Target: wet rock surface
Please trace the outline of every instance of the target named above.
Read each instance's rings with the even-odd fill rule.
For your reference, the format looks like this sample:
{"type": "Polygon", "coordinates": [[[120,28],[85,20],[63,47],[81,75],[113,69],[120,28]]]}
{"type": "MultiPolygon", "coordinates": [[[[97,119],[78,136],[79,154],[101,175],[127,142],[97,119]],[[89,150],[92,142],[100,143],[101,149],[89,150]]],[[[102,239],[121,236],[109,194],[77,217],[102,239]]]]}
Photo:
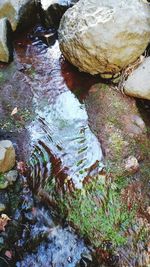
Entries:
{"type": "Polygon", "coordinates": [[[149,6],[145,3],[141,1],[127,1],[117,2],[113,0],[106,1],[94,0],[88,1],[88,6],[86,0],[81,0],[65,13],[61,21],[59,29],[59,38],[60,48],[65,57],[74,65],[78,67],[79,70],[87,72],[91,74],[110,74],[114,74],[118,72],[129,64],[135,61],[144,51],[149,41],[150,28],[149,27],[149,19],[150,15],[149,6]],[[124,16],[125,12],[127,16],[124,16]]]}
{"type": "Polygon", "coordinates": [[[0,7],[0,18],[2,18],[7,17],[9,21],[11,24],[13,31],[25,29],[31,26],[34,21],[35,23],[36,15],[36,8],[35,1],[33,0],[1,0],[0,7]]]}
{"type": "Polygon", "coordinates": [[[60,21],[63,15],[67,9],[71,7],[76,3],[79,1],[77,0],[54,0],[50,1],[46,0],[43,0],[39,1],[39,12],[41,20],[41,21],[45,27],[49,28],[51,27],[58,28],[59,26],[60,21]]]}
{"type": "Polygon", "coordinates": [[[0,61],[5,62],[7,63],[13,59],[13,52],[12,35],[12,31],[11,26],[9,22],[6,18],[2,18],[4,19],[0,19],[0,61]]]}

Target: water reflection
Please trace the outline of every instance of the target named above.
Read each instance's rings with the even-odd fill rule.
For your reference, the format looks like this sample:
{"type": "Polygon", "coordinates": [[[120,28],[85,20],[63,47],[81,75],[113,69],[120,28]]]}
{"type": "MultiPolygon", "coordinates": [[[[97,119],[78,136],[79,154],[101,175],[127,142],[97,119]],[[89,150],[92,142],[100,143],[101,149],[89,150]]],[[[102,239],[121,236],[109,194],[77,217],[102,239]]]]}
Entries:
{"type": "Polygon", "coordinates": [[[77,188],[81,188],[83,179],[94,172],[97,173],[101,170],[102,157],[102,153],[100,145],[97,139],[88,126],[88,118],[85,107],[69,89],[63,74],[62,68],[64,60],[59,49],[58,41],[57,40],[53,46],[49,47],[41,41],[41,37],[32,37],[32,44],[27,45],[24,59],[18,55],[18,60],[27,64],[31,63],[31,67],[26,72],[28,79],[28,81],[32,89],[36,116],[35,121],[30,124],[28,128],[31,139],[31,148],[30,146],[31,156],[29,162],[31,173],[31,179],[36,180],[36,185],[33,180],[32,185],[36,187],[41,186],[42,181],[46,180],[50,174],[51,167],[57,170],[54,174],[56,177],[58,173],[63,174],[71,179],[77,188]],[[48,164],[53,166],[49,167],[48,168],[48,164]],[[52,157],[56,159],[52,161],[52,157]],[[43,173],[45,176],[43,179],[43,173]],[[37,177],[41,179],[36,179],[37,177]]]}
{"type": "Polygon", "coordinates": [[[97,163],[97,172],[98,170],[98,164],[102,159],[102,154],[100,146],[96,138],[89,128],[88,123],[88,119],[87,114],[85,110],[84,104],[80,104],[77,98],[69,91],[67,91],[59,95],[54,103],[44,107],[42,111],[37,109],[38,119],[38,124],[36,120],[30,127],[31,135],[33,142],[37,142],[42,141],[50,150],[53,155],[61,160],[61,167],[65,169],[66,174],[71,177],[76,187],[80,188],[85,177],[90,174],[93,166],[97,163]]]}

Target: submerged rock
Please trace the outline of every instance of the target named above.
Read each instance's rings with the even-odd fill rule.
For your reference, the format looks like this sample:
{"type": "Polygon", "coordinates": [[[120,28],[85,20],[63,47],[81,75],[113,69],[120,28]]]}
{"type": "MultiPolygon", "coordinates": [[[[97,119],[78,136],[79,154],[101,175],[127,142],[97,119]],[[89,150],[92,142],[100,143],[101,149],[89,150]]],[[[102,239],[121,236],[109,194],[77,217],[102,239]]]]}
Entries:
{"type": "Polygon", "coordinates": [[[8,140],[3,140],[5,141],[0,141],[0,173],[4,173],[10,170],[14,167],[15,163],[15,152],[12,142],[8,140]]]}
{"type": "Polygon", "coordinates": [[[139,0],[125,1],[126,0],[120,1],[111,0],[107,1],[101,0],[89,0],[87,5],[87,0],[81,0],[65,13],[61,21],[59,29],[59,41],[61,50],[64,55],[72,64],[76,66],[82,71],[88,72],[89,74],[110,73],[115,74],[130,63],[134,62],[144,51],[149,41],[150,33],[150,11],[148,5],[139,0]]]}
{"type": "Polygon", "coordinates": [[[59,24],[62,17],[66,10],[74,5],[79,0],[53,0],[47,1],[49,0],[41,0],[40,5],[40,15],[42,23],[48,28],[52,27],[57,28],[59,27],[59,24]]]}
{"type": "Polygon", "coordinates": [[[145,59],[141,65],[130,74],[124,86],[124,92],[128,95],[136,97],[150,100],[150,57],[146,58],[145,59]]]}
{"type": "Polygon", "coordinates": [[[17,30],[26,29],[26,27],[29,27],[35,21],[36,15],[36,10],[35,1],[33,0],[1,0],[0,5],[0,18],[2,18],[7,17],[11,24],[13,31],[17,30]]]}
{"type": "Polygon", "coordinates": [[[12,60],[13,56],[13,52],[12,37],[12,33],[11,26],[9,22],[6,18],[2,18],[4,19],[0,19],[0,61],[8,63],[6,62],[8,62],[12,60]]]}

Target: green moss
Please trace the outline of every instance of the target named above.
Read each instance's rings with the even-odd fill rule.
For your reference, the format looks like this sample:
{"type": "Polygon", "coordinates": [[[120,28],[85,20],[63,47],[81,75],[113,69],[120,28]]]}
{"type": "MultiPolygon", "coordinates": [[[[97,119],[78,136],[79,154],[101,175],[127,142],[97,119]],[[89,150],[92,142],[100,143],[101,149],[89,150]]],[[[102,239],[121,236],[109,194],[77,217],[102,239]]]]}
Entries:
{"type": "Polygon", "coordinates": [[[121,125],[120,124],[119,120],[115,117],[111,115],[109,115],[107,120],[110,124],[110,127],[112,125],[118,127],[116,128],[120,128],[121,125]]]}
{"type": "Polygon", "coordinates": [[[108,90],[108,85],[104,84],[101,84],[100,90],[106,90],[104,91],[108,90]]]}
{"type": "MultiPolygon", "coordinates": [[[[114,246],[115,247],[123,245],[127,242],[127,238],[125,235],[125,233],[134,220],[136,212],[136,205],[129,211],[127,206],[122,200],[120,194],[122,188],[126,184],[120,181],[116,182],[113,182],[104,176],[100,176],[96,179],[95,179],[90,183],[84,186],[83,190],[76,190],[71,194],[66,193],[62,196],[58,195],[55,196],[56,199],[61,212],[65,216],[67,220],[75,226],[80,232],[84,236],[90,240],[94,246],[98,247],[102,245],[106,241],[111,241],[114,246]]],[[[47,185],[45,190],[49,190],[50,194],[54,189],[54,182],[53,187],[49,188],[47,185]]]]}
{"type": "Polygon", "coordinates": [[[113,149],[113,152],[115,159],[118,158],[116,159],[120,158],[121,160],[122,156],[122,152],[124,148],[125,147],[127,142],[126,142],[121,134],[122,133],[120,133],[116,131],[117,132],[113,132],[110,137],[110,147],[112,151],[113,149]]]}

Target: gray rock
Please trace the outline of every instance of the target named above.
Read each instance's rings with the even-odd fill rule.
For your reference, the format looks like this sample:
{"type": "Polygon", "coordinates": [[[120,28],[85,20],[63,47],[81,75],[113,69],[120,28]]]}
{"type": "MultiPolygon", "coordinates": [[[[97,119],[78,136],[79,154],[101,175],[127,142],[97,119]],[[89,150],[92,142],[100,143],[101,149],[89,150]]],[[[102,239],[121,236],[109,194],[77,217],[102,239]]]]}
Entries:
{"type": "Polygon", "coordinates": [[[74,5],[79,0],[41,0],[40,3],[40,15],[42,23],[48,28],[52,27],[57,28],[59,27],[59,24],[62,17],[66,10],[74,5]]]}
{"type": "Polygon", "coordinates": [[[11,185],[15,183],[17,179],[18,175],[18,174],[17,170],[12,170],[8,172],[9,173],[4,174],[4,176],[6,180],[8,183],[8,185],[11,185]]]}
{"type": "Polygon", "coordinates": [[[0,190],[6,189],[8,186],[13,185],[16,181],[18,176],[18,172],[15,170],[13,170],[8,172],[4,174],[1,174],[0,177],[0,190]]]}
{"type": "Polygon", "coordinates": [[[0,173],[4,173],[10,170],[14,167],[15,163],[15,151],[11,141],[7,140],[3,140],[5,141],[0,141],[0,173]]]}
{"type": "Polygon", "coordinates": [[[0,3],[0,18],[7,17],[11,24],[13,31],[18,30],[26,29],[26,27],[28,27],[35,21],[36,15],[36,8],[35,1],[33,0],[1,0],[0,3]]]}
{"type": "Polygon", "coordinates": [[[109,73],[115,74],[130,63],[134,62],[144,51],[150,39],[150,10],[148,5],[142,1],[138,0],[124,0],[120,1],[112,0],[88,0],[88,4],[86,0],[80,0],[78,3],[68,10],[64,14],[60,23],[59,32],[59,41],[61,50],[64,55],[70,62],[81,70],[93,74],[111,74],[109,73]]]}
{"type": "Polygon", "coordinates": [[[130,74],[127,80],[124,85],[124,92],[128,95],[136,97],[150,100],[150,57],[146,58],[145,59],[141,65],[130,74]]]}
{"type": "Polygon", "coordinates": [[[12,33],[11,26],[9,22],[6,18],[2,18],[4,19],[0,19],[0,61],[5,62],[7,63],[13,59],[13,52],[12,37],[12,33]]]}
{"type": "Polygon", "coordinates": [[[17,179],[18,175],[18,172],[16,170],[12,170],[4,174],[1,174],[0,177],[0,190],[6,189],[7,187],[14,184],[17,179]]]}

